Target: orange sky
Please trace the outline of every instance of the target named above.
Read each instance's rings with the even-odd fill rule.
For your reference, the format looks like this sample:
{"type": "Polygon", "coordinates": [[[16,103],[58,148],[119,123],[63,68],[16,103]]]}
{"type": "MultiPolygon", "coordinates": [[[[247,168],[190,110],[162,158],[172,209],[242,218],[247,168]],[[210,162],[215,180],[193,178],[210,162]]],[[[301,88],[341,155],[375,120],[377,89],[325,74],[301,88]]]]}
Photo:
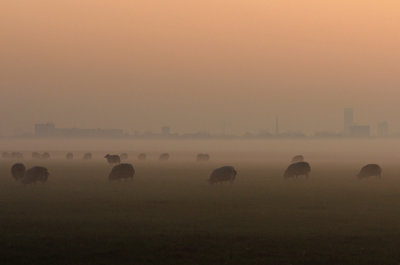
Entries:
{"type": "Polygon", "coordinates": [[[349,106],[355,107],[357,121],[374,125],[381,120],[389,121],[393,130],[400,130],[398,119],[400,90],[400,1],[370,1],[362,0],[332,1],[310,0],[300,1],[278,0],[206,0],[198,1],[176,0],[138,0],[132,1],[112,0],[2,0],[0,6],[0,99],[0,133],[18,130],[31,130],[35,122],[53,121],[62,126],[97,127],[119,127],[128,130],[158,130],[161,125],[168,124],[176,131],[196,131],[202,129],[220,133],[223,122],[235,133],[263,129],[272,130],[275,116],[280,115],[282,130],[303,130],[307,132],[318,130],[342,130],[342,108],[349,106]]]}

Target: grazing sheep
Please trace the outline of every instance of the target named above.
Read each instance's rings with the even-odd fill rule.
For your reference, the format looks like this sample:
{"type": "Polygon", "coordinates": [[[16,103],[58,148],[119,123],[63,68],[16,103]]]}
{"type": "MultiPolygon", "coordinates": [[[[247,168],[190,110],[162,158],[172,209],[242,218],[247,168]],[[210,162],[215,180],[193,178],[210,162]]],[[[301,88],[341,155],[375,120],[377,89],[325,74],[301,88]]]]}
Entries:
{"type": "Polygon", "coordinates": [[[12,152],[11,155],[12,158],[15,159],[23,159],[24,157],[22,153],[18,152],[12,152]]]}
{"type": "Polygon", "coordinates": [[[83,160],[91,160],[92,158],[92,154],[90,153],[85,153],[83,157],[83,160]]]}
{"type": "Polygon", "coordinates": [[[147,155],[144,153],[140,153],[138,156],[138,160],[146,160],[147,155]]]}
{"type": "Polygon", "coordinates": [[[376,176],[374,177],[380,178],[382,173],[382,170],[380,166],[376,164],[369,164],[361,168],[360,172],[357,175],[357,177],[361,179],[363,178],[367,178],[371,176],[376,176]]]}
{"type": "Polygon", "coordinates": [[[66,154],[66,159],[69,160],[73,160],[73,153],[70,152],[66,154]]]}
{"type": "Polygon", "coordinates": [[[130,164],[122,163],[124,164],[120,164],[113,167],[109,175],[109,180],[117,180],[133,178],[135,171],[132,165],[130,164]]]}
{"type": "Polygon", "coordinates": [[[18,181],[19,180],[23,178],[25,174],[26,169],[24,165],[25,164],[19,163],[15,164],[14,164],[11,169],[11,173],[14,179],[18,181]]]}
{"type": "Polygon", "coordinates": [[[120,156],[118,155],[112,155],[108,154],[104,157],[106,158],[108,163],[111,164],[119,164],[121,160],[120,161],[120,156]]]}
{"type": "Polygon", "coordinates": [[[291,161],[293,163],[299,162],[303,162],[304,160],[304,156],[302,155],[297,155],[293,157],[291,161]]]}
{"type": "Polygon", "coordinates": [[[7,152],[3,152],[2,154],[2,158],[5,159],[11,158],[11,154],[7,152]]]}
{"type": "Polygon", "coordinates": [[[48,152],[44,152],[41,156],[42,159],[50,159],[50,154],[48,152]]]}
{"type": "Polygon", "coordinates": [[[32,154],[32,158],[35,159],[40,159],[41,157],[40,153],[36,152],[33,152],[32,154]]]}
{"type": "Polygon", "coordinates": [[[36,167],[31,168],[26,171],[24,176],[21,180],[22,183],[27,184],[32,184],[37,182],[41,182],[43,183],[47,181],[49,174],[48,170],[46,168],[38,166],[34,166],[36,167]]]}
{"type": "Polygon", "coordinates": [[[127,160],[129,156],[128,155],[127,153],[124,153],[120,154],[120,159],[123,160],[127,160]]]}
{"type": "Polygon", "coordinates": [[[165,161],[169,160],[170,156],[168,153],[164,153],[160,155],[159,158],[160,161],[165,161]]]}
{"type": "Polygon", "coordinates": [[[199,162],[205,162],[209,161],[210,157],[208,154],[204,154],[200,153],[199,155],[198,153],[196,160],[199,162]]]}
{"type": "Polygon", "coordinates": [[[308,178],[310,171],[311,173],[311,168],[308,162],[296,162],[296,163],[292,163],[286,170],[284,174],[284,177],[287,178],[292,177],[296,177],[300,175],[304,175],[308,178]]]}
{"type": "Polygon", "coordinates": [[[210,176],[209,181],[210,184],[215,184],[213,183],[228,181],[232,183],[234,181],[237,174],[237,171],[231,166],[225,166],[218,168],[213,171],[210,176]]]}
{"type": "Polygon", "coordinates": [[[47,181],[49,174],[48,170],[46,168],[38,166],[33,167],[27,170],[26,169],[24,165],[20,163],[19,163],[12,165],[11,172],[13,177],[17,180],[24,184],[32,184],[37,182],[41,182],[43,183],[47,181]]]}

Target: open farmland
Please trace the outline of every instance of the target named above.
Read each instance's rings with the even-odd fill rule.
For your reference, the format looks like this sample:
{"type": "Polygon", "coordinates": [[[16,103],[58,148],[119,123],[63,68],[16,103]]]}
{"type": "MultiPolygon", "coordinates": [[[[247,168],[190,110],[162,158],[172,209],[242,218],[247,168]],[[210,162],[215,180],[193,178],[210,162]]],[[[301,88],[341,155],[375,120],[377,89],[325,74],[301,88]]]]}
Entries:
{"type": "MultiPolygon", "coordinates": [[[[325,160],[324,153],[328,158],[330,153],[321,151],[319,156],[312,156],[323,148],[317,145],[310,149],[309,161],[312,166],[311,177],[307,180],[303,178],[284,180],[282,174],[291,159],[289,153],[273,157],[268,152],[256,154],[245,150],[236,153],[212,152],[210,162],[194,162],[195,152],[191,151],[171,150],[171,161],[158,162],[155,155],[150,155],[148,161],[140,162],[132,154],[128,161],[135,165],[136,173],[132,181],[108,182],[107,175],[111,168],[102,157],[102,152],[96,150],[93,161],[77,159],[68,162],[61,154],[48,161],[23,160],[26,165],[40,164],[47,167],[51,174],[46,184],[22,185],[11,178],[9,170],[14,161],[0,160],[0,264],[398,264],[400,260],[400,166],[392,159],[384,160],[381,164],[384,170],[382,179],[357,180],[355,176],[363,162],[350,153],[349,159],[325,160]],[[234,183],[209,185],[207,179],[213,168],[230,163],[237,169],[238,175],[234,183]]],[[[359,156],[375,159],[384,149],[374,152],[365,152],[359,156]]],[[[335,155],[344,156],[344,152],[335,155]]]]}

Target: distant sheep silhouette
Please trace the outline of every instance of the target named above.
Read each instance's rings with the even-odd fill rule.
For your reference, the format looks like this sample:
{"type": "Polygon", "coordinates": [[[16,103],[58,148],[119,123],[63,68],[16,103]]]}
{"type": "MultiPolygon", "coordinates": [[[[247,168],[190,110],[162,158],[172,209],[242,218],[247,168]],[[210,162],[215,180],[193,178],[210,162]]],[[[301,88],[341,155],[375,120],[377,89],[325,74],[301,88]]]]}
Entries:
{"type": "Polygon", "coordinates": [[[47,181],[49,174],[48,170],[46,168],[38,166],[33,167],[27,170],[23,164],[17,163],[19,164],[14,164],[11,169],[12,176],[17,180],[24,184],[33,184],[37,182],[41,182],[43,183],[47,181]]]}
{"type": "Polygon", "coordinates": [[[120,159],[123,160],[127,160],[129,156],[128,155],[127,153],[124,153],[120,154],[120,159]]]}
{"type": "Polygon", "coordinates": [[[209,178],[209,183],[211,184],[228,181],[232,183],[235,179],[237,174],[237,171],[231,166],[224,166],[214,170],[211,174],[209,178]]]}
{"type": "Polygon", "coordinates": [[[146,160],[147,156],[145,153],[140,153],[138,156],[138,160],[146,160]]]}
{"type": "Polygon", "coordinates": [[[50,155],[48,152],[44,152],[41,156],[41,159],[50,159],[51,156],[50,155]]]}
{"type": "Polygon", "coordinates": [[[303,162],[304,160],[304,156],[302,155],[297,155],[293,157],[291,161],[293,163],[299,162],[303,162]]]}
{"type": "Polygon", "coordinates": [[[85,153],[83,157],[83,160],[91,160],[92,158],[92,154],[90,153],[85,153]]]}
{"type": "Polygon", "coordinates": [[[113,167],[109,175],[109,180],[116,180],[129,179],[134,177],[135,171],[132,165],[130,164],[122,163],[124,164],[120,164],[113,167]]]}
{"type": "Polygon", "coordinates": [[[208,154],[203,154],[201,153],[197,155],[196,160],[200,162],[204,162],[209,161],[210,157],[208,154]]]}
{"type": "Polygon", "coordinates": [[[380,166],[376,164],[367,164],[366,166],[362,167],[360,171],[357,175],[357,177],[361,179],[363,178],[367,178],[373,176],[380,178],[382,173],[382,170],[380,166]]]}
{"type": "Polygon", "coordinates": [[[16,159],[23,159],[24,157],[22,153],[20,152],[12,152],[11,154],[11,158],[16,159]]]}
{"type": "Polygon", "coordinates": [[[32,152],[32,158],[35,159],[40,159],[41,157],[40,153],[36,152],[32,152]]]}
{"type": "Polygon", "coordinates": [[[165,161],[169,160],[170,156],[168,153],[164,153],[160,155],[159,158],[160,161],[165,161]]]}
{"type": "Polygon", "coordinates": [[[73,153],[70,152],[66,154],[66,159],[69,160],[73,160],[73,153]]]}
{"type": "Polygon", "coordinates": [[[286,170],[284,174],[285,179],[286,178],[295,177],[302,175],[306,176],[308,178],[310,171],[311,173],[311,168],[308,162],[297,162],[296,163],[292,163],[286,170]]]}
{"type": "Polygon", "coordinates": [[[121,162],[120,157],[119,155],[112,155],[108,154],[104,157],[106,158],[108,163],[111,164],[119,164],[121,162]]]}

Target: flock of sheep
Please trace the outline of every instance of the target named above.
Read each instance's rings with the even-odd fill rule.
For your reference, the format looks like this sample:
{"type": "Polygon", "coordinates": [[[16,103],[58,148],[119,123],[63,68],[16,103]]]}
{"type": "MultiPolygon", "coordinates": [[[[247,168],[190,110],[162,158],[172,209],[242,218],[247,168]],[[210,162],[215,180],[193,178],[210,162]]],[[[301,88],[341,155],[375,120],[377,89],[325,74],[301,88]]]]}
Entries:
{"type": "MultiPolygon", "coordinates": [[[[38,182],[46,182],[48,178],[49,174],[48,170],[43,167],[36,166],[26,170],[25,166],[21,163],[17,163],[12,166],[11,173],[14,179],[25,184],[30,184],[38,182]]],[[[114,165],[109,175],[109,180],[113,180],[132,179],[135,173],[135,170],[132,164],[124,163],[120,161],[128,159],[128,154],[124,153],[119,155],[114,155],[108,154],[104,157],[110,165],[114,165]]],[[[304,157],[301,155],[295,155],[292,159],[290,164],[284,172],[284,178],[296,178],[299,176],[304,176],[308,178],[311,171],[311,167],[309,163],[304,161],[304,157]]],[[[224,166],[214,170],[209,177],[209,183],[212,184],[220,182],[228,182],[232,183],[236,178],[237,172],[233,166],[224,166]]],[[[357,176],[360,178],[365,178],[373,176],[380,178],[382,173],[382,170],[380,166],[376,164],[369,164],[361,168],[361,169],[357,176]]],[[[17,152],[9,153],[5,152],[2,155],[3,158],[11,158],[22,159],[24,154],[17,152]]],[[[32,153],[32,158],[39,159],[50,159],[50,154],[46,152],[41,154],[36,152],[32,153]]],[[[210,160],[210,155],[201,153],[197,155],[196,160],[200,162],[205,162],[210,160]]],[[[167,153],[162,153],[159,157],[159,161],[167,161],[171,156],[167,153]]],[[[82,158],[84,160],[88,160],[92,159],[92,153],[85,153],[82,158]]],[[[137,158],[139,160],[145,160],[147,156],[145,153],[140,153],[137,158]]],[[[73,153],[66,153],[66,160],[72,160],[74,156],[73,153]]]]}

